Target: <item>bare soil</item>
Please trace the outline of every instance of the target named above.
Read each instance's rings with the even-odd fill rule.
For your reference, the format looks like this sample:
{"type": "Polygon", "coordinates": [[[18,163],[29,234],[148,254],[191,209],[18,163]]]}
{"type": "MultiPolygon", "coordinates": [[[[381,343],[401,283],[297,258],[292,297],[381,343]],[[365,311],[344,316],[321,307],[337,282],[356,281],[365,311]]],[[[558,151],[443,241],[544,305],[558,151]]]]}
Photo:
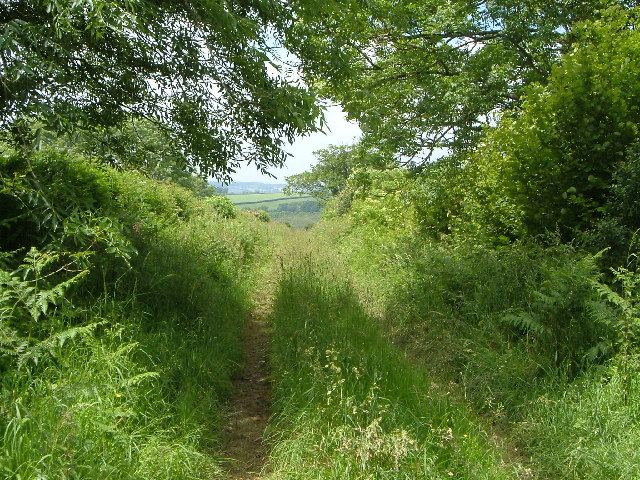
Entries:
{"type": "Polygon", "coordinates": [[[229,461],[227,472],[231,480],[247,480],[260,478],[263,471],[267,453],[263,440],[263,436],[270,414],[270,384],[267,365],[267,352],[269,329],[264,308],[258,308],[249,317],[245,325],[244,339],[245,343],[245,364],[241,375],[234,380],[235,394],[231,399],[227,430],[227,445],[224,455],[229,461]]]}

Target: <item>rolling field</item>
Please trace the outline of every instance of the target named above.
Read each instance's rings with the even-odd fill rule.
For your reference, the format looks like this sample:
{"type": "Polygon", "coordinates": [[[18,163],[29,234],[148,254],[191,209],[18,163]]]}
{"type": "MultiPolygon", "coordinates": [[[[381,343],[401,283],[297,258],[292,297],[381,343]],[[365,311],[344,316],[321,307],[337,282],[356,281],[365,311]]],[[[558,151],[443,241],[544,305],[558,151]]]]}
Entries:
{"type": "Polygon", "coordinates": [[[282,193],[269,193],[261,194],[231,194],[226,196],[239,208],[245,210],[262,210],[268,213],[272,220],[285,222],[295,228],[306,228],[314,224],[319,221],[321,208],[316,199],[310,196],[288,196],[282,193]]]}
{"type": "Polygon", "coordinates": [[[293,197],[287,196],[283,193],[255,193],[253,194],[228,194],[227,197],[235,204],[240,204],[248,202],[259,202],[267,200],[296,200],[300,197],[293,197]]]}

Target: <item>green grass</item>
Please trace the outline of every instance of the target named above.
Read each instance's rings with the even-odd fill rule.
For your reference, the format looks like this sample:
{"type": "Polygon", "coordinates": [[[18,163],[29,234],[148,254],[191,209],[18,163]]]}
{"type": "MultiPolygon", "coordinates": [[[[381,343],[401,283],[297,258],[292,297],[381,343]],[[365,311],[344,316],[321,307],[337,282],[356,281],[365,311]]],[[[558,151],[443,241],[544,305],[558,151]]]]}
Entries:
{"type": "Polygon", "coordinates": [[[272,450],[269,465],[273,478],[310,479],[412,479],[416,478],[503,479],[512,477],[490,445],[485,432],[471,421],[464,406],[449,396],[446,386],[437,386],[418,369],[411,366],[400,352],[379,332],[375,320],[364,311],[349,283],[334,261],[320,262],[308,256],[285,267],[276,293],[273,314],[275,330],[272,351],[272,367],[274,374],[275,415],[271,427],[272,450]]]}
{"type": "MultiPolygon", "coordinates": [[[[241,328],[249,307],[250,285],[264,245],[260,224],[247,216],[228,220],[218,215],[215,208],[181,188],[149,180],[134,173],[99,169],[80,158],[49,152],[32,159],[34,174],[41,180],[48,203],[55,205],[64,230],[40,221],[39,229],[33,229],[32,219],[41,212],[21,208],[39,193],[16,181],[1,195],[0,201],[18,221],[11,224],[11,234],[2,241],[26,242],[21,250],[0,257],[0,477],[10,479],[53,478],[124,479],[183,479],[222,478],[220,453],[222,416],[234,373],[242,359],[241,328]],[[88,273],[60,292],[69,276],[53,254],[63,248],[80,254],[88,273]],[[20,266],[32,240],[55,261],[41,264],[40,279],[33,283],[34,269],[20,266]],[[128,267],[116,248],[136,249],[128,267]],[[35,299],[49,298],[34,311],[35,299]]],[[[61,258],[75,258],[67,251],[61,258]]]]}
{"type": "MultiPolygon", "coordinates": [[[[194,404],[204,396],[188,388],[179,393],[165,386],[167,377],[178,379],[186,372],[180,365],[184,360],[187,344],[198,345],[194,338],[181,341],[165,341],[163,347],[173,349],[173,359],[161,359],[161,352],[153,349],[161,343],[156,339],[148,343],[135,327],[123,325],[122,321],[139,324],[144,321],[144,311],[126,306],[117,306],[102,302],[91,309],[91,322],[98,316],[106,324],[96,335],[72,342],[52,353],[53,358],[45,358],[37,365],[30,365],[3,381],[1,415],[4,435],[0,439],[0,471],[6,479],[32,478],[197,479],[205,471],[213,477],[221,474],[217,459],[206,453],[202,442],[203,424],[183,412],[179,405],[188,397],[200,397],[188,402],[194,404]]],[[[165,329],[159,336],[169,339],[177,333],[165,329]]]]}
{"type": "Polygon", "coordinates": [[[258,193],[254,194],[230,194],[226,195],[234,204],[248,202],[259,202],[264,200],[287,199],[295,199],[295,197],[290,197],[282,193],[258,193]]]}
{"type": "Polygon", "coordinates": [[[283,212],[269,212],[269,215],[273,221],[277,221],[286,223],[292,227],[298,229],[304,229],[312,226],[320,220],[321,216],[321,212],[314,212],[310,213],[304,212],[295,213],[283,212]]]}
{"type": "Polygon", "coordinates": [[[620,358],[600,367],[592,368],[570,383],[551,378],[547,380],[544,392],[527,405],[522,418],[516,425],[516,431],[519,437],[526,440],[527,449],[541,478],[560,479],[623,479],[630,480],[640,478],[640,407],[637,400],[640,394],[640,363],[637,358],[630,360],[631,365],[625,366],[620,358]],[[631,370],[630,379],[625,378],[627,369],[631,370]]]}
{"type": "MultiPolygon", "coordinates": [[[[534,244],[517,244],[496,250],[472,244],[416,241],[408,236],[376,236],[367,223],[354,224],[343,219],[321,223],[316,236],[327,241],[346,258],[355,278],[354,284],[369,310],[382,317],[385,331],[438,385],[451,385],[451,391],[466,402],[470,411],[494,425],[496,434],[509,453],[508,458],[519,463],[518,478],[560,480],[595,479],[634,479],[640,477],[638,453],[640,446],[638,388],[637,336],[633,333],[628,358],[623,351],[615,352],[622,334],[620,312],[604,301],[594,287],[600,277],[593,257],[567,246],[542,247],[534,244]]],[[[635,291],[626,303],[632,304],[638,296],[635,291]]]]}
{"type": "Polygon", "coordinates": [[[286,196],[283,194],[252,194],[250,195],[228,195],[227,197],[236,205],[242,209],[250,209],[254,210],[259,209],[264,209],[268,211],[276,211],[282,205],[303,205],[312,203],[312,204],[316,205],[317,201],[311,197],[307,196],[303,197],[290,196],[286,196]],[[237,200],[235,197],[243,197],[237,200]]]}
{"type": "Polygon", "coordinates": [[[272,220],[286,223],[294,228],[301,229],[310,227],[319,221],[321,216],[319,207],[316,199],[308,197],[291,197],[280,193],[274,194],[257,194],[227,195],[228,198],[241,209],[248,210],[262,210],[268,213],[272,220]],[[260,200],[267,200],[261,204],[260,200]],[[253,202],[244,204],[244,202],[253,202]]]}
{"type": "MultiPolygon", "coordinates": [[[[31,158],[37,187],[13,160],[2,157],[0,211],[10,221],[0,226],[0,478],[177,479],[223,478],[220,455],[224,404],[231,390],[230,379],[242,361],[240,333],[258,268],[282,268],[271,315],[275,329],[271,353],[274,388],[274,415],[269,430],[269,469],[273,479],[416,479],[634,479],[640,477],[640,421],[635,290],[625,289],[626,322],[621,322],[612,289],[606,302],[593,287],[599,277],[594,259],[567,246],[542,247],[523,243],[495,250],[472,244],[416,241],[400,227],[381,233],[364,220],[324,222],[313,238],[280,225],[259,223],[249,213],[226,219],[212,202],[198,200],[187,191],[130,173],[98,168],[83,159],[46,151],[31,158]],[[56,216],[42,215],[54,204],[56,216]],[[622,338],[626,348],[615,353],[622,338]]],[[[628,273],[635,288],[637,274],[628,273]]]]}

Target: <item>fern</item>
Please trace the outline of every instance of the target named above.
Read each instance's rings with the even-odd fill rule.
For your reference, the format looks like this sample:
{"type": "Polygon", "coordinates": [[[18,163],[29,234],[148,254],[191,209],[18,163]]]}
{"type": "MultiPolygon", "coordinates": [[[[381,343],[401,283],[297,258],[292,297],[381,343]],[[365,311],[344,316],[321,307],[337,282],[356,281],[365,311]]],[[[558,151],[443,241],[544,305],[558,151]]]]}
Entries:
{"type": "Polygon", "coordinates": [[[3,318],[14,317],[20,318],[22,313],[27,313],[32,320],[37,322],[42,315],[47,315],[51,307],[58,306],[64,302],[69,288],[79,283],[88,273],[87,269],[73,269],[78,254],[63,252],[41,252],[33,246],[26,255],[21,265],[12,272],[0,269],[0,306],[3,310],[3,318]],[[60,276],[64,277],[60,280],[60,276]]]}
{"type": "MultiPolygon", "coordinates": [[[[628,298],[626,298],[614,291],[612,288],[605,284],[598,282],[594,282],[594,287],[600,297],[618,309],[624,315],[633,315],[636,313],[636,309],[631,303],[628,298]]],[[[613,273],[617,276],[616,280],[620,279],[617,274],[617,270],[613,269],[613,273]]]]}
{"type": "Polygon", "coordinates": [[[4,320],[5,310],[0,310],[0,357],[4,355],[15,357],[20,355],[26,348],[28,344],[27,340],[19,335],[18,332],[6,325],[4,320]]]}
{"type": "Polygon", "coordinates": [[[528,331],[541,336],[549,335],[551,333],[549,328],[544,325],[542,317],[532,312],[522,311],[511,312],[502,316],[501,320],[505,323],[520,330],[528,331]]]}
{"type": "Polygon", "coordinates": [[[619,318],[608,304],[600,300],[592,299],[585,303],[585,310],[592,322],[610,326],[619,318]]]}
{"type": "Polygon", "coordinates": [[[640,285],[640,273],[634,271],[624,267],[610,269],[614,276],[614,282],[620,284],[621,289],[620,293],[616,292],[609,286],[600,282],[594,282],[593,285],[599,296],[615,309],[618,313],[617,319],[608,323],[616,329],[618,336],[618,343],[625,352],[639,341],[636,332],[640,327],[640,301],[638,298],[638,288],[640,285]]]}
{"type": "Polygon", "coordinates": [[[19,355],[17,366],[20,368],[30,361],[37,365],[38,362],[41,357],[48,354],[54,355],[56,349],[63,347],[66,342],[78,338],[76,337],[85,338],[91,337],[97,327],[106,323],[102,321],[83,326],[70,328],[53,334],[46,339],[35,344],[25,349],[24,353],[19,355]]]}
{"type": "MultiPolygon", "coordinates": [[[[620,293],[616,292],[609,286],[596,281],[593,286],[603,300],[615,308],[619,314],[618,319],[613,325],[618,336],[616,343],[620,347],[622,355],[622,376],[625,387],[624,394],[625,404],[628,400],[627,395],[630,389],[631,379],[629,369],[631,349],[637,346],[640,335],[640,300],[639,296],[640,284],[640,272],[631,267],[637,267],[637,254],[628,254],[626,267],[611,268],[614,278],[614,283],[620,284],[620,293]]],[[[636,235],[635,233],[633,243],[635,244],[636,235]]]]}
{"type": "MultiPolygon", "coordinates": [[[[80,336],[85,337],[95,330],[99,323],[86,326],[72,328],[53,334],[43,341],[30,345],[33,341],[31,327],[33,322],[37,322],[53,310],[67,301],[68,290],[80,282],[83,277],[87,275],[87,270],[71,270],[75,255],[64,252],[42,252],[32,247],[25,255],[18,268],[13,271],[0,269],[0,356],[16,359],[19,368],[29,361],[36,363],[45,353],[53,353],[55,349],[61,347],[69,340],[80,336]]],[[[5,253],[2,257],[4,267],[12,255],[5,253]]]]}
{"type": "Polygon", "coordinates": [[[66,297],[66,293],[69,288],[77,283],[90,272],[87,270],[83,270],[72,277],[55,285],[51,289],[38,291],[25,303],[31,315],[35,320],[38,315],[46,315],[50,306],[55,306],[62,302],[66,297]]]}
{"type": "Polygon", "coordinates": [[[133,376],[122,381],[120,386],[124,389],[137,386],[147,380],[157,378],[160,374],[157,372],[153,372],[144,372],[133,376]]]}

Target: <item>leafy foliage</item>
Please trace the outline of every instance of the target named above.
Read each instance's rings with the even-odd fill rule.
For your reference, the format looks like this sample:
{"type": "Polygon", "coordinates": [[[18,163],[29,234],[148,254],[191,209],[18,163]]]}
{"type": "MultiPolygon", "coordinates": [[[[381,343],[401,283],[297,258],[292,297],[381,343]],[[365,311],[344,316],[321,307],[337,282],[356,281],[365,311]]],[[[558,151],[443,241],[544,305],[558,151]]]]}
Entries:
{"type": "Polygon", "coordinates": [[[255,211],[251,211],[251,212],[257,220],[261,221],[266,223],[271,221],[271,217],[268,212],[267,212],[263,210],[253,210],[255,211]]]}
{"type": "Polygon", "coordinates": [[[201,197],[212,196],[216,191],[189,162],[184,153],[176,142],[166,130],[148,120],[127,119],[124,123],[114,127],[102,127],[63,136],[57,143],[60,148],[67,148],[102,164],[106,164],[119,168],[134,169],[156,180],[169,181],[191,190],[201,197]]]}
{"type": "Polygon", "coordinates": [[[313,165],[310,171],[285,178],[288,184],[284,192],[288,194],[309,194],[321,201],[325,202],[338,194],[347,186],[347,182],[351,174],[356,170],[362,168],[384,169],[393,165],[391,161],[387,159],[379,152],[365,148],[359,144],[352,146],[331,146],[326,149],[313,152],[317,159],[317,163],[313,165]]]}
{"type": "Polygon", "coordinates": [[[340,101],[351,117],[358,120],[365,134],[365,142],[387,151],[410,157],[417,156],[420,162],[430,159],[442,148],[459,151],[474,147],[483,136],[483,127],[492,124],[496,113],[518,108],[527,86],[535,82],[545,82],[561,53],[570,51],[576,38],[574,28],[577,22],[599,17],[599,10],[613,4],[628,5],[623,1],[555,2],[496,0],[480,2],[432,0],[420,2],[400,2],[381,0],[364,2],[353,0],[328,2],[323,5],[297,5],[296,13],[302,20],[294,26],[295,35],[288,46],[300,56],[308,77],[321,87],[322,92],[340,101]],[[330,68],[324,58],[330,58],[330,68]]]}
{"type": "Polygon", "coordinates": [[[220,476],[217,452],[223,401],[240,360],[241,320],[246,315],[254,268],[267,250],[283,269],[274,298],[272,363],[275,402],[270,463],[274,475],[314,478],[535,478],[623,478],[637,476],[638,411],[629,400],[638,393],[638,271],[634,254],[620,264],[620,250],[633,243],[638,226],[638,151],[640,46],[634,2],[476,2],[306,1],[192,2],[31,0],[0,5],[0,115],[0,127],[11,146],[0,154],[0,473],[9,478],[207,478],[220,476]],[[310,193],[326,203],[325,218],[314,236],[333,241],[330,253],[309,236],[278,230],[295,258],[277,255],[280,244],[266,248],[262,233],[277,231],[264,211],[240,215],[226,197],[195,198],[210,192],[192,173],[228,175],[244,160],[262,169],[282,163],[282,143],[319,127],[314,95],[273,64],[276,53],[267,40],[298,53],[308,83],[343,103],[349,114],[361,121],[366,137],[356,146],[324,149],[312,171],[289,178],[289,191],[310,193]],[[490,437],[516,435],[514,444],[502,460],[490,437]],[[596,256],[579,249],[610,247],[596,256]],[[188,190],[149,177],[182,183],[188,190]]]}
{"type": "Polygon", "coordinates": [[[212,197],[207,200],[208,204],[212,205],[216,211],[221,217],[226,218],[237,218],[237,210],[233,202],[226,197],[222,195],[217,195],[212,197]]]}
{"type": "Polygon", "coordinates": [[[535,235],[558,229],[563,239],[568,239],[594,226],[607,210],[608,197],[615,173],[624,162],[630,147],[637,138],[640,120],[637,85],[640,72],[640,34],[627,26],[634,21],[634,14],[614,9],[608,11],[602,20],[581,24],[574,32],[577,39],[572,50],[562,57],[562,63],[554,69],[547,85],[532,87],[526,96],[522,109],[516,116],[503,118],[497,128],[488,134],[483,146],[474,155],[471,168],[475,171],[476,186],[472,188],[483,223],[493,226],[494,232],[512,238],[524,235],[535,235]]]}
{"type": "Polygon", "coordinates": [[[280,35],[290,18],[282,3],[269,1],[241,2],[157,2],[146,0],[121,2],[111,1],[31,0],[4,2],[0,9],[2,72],[0,95],[0,129],[21,145],[41,145],[49,132],[58,133],[120,125],[128,118],[147,118],[160,126],[180,148],[187,162],[205,174],[226,178],[244,161],[253,162],[259,170],[281,165],[285,158],[281,148],[285,140],[316,129],[315,120],[319,113],[314,96],[308,90],[288,83],[279,76],[269,74],[266,64],[271,61],[265,39],[268,30],[280,35]]]}
{"type": "Polygon", "coordinates": [[[57,252],[42,253],[33,247],[25,256],[23,262],[15,271],[11,272],[0,270],[0,287],[3,293],[2,298],[3,304],[10,307],[8,318],[14,317],[19,318],[25,315],[35,322],[48,313],[50,308],[56,306],[65,300],[69,288],[80,281],[89,271],[85,268],[77,269],[77,259],[87,256],[87,252],[81,252],[73,254],[65,254],[57,252]],[[53,282],[49,280],[54,277],[53,282]],[[64,278],[64,273],[68,278],[64,278]]]}

